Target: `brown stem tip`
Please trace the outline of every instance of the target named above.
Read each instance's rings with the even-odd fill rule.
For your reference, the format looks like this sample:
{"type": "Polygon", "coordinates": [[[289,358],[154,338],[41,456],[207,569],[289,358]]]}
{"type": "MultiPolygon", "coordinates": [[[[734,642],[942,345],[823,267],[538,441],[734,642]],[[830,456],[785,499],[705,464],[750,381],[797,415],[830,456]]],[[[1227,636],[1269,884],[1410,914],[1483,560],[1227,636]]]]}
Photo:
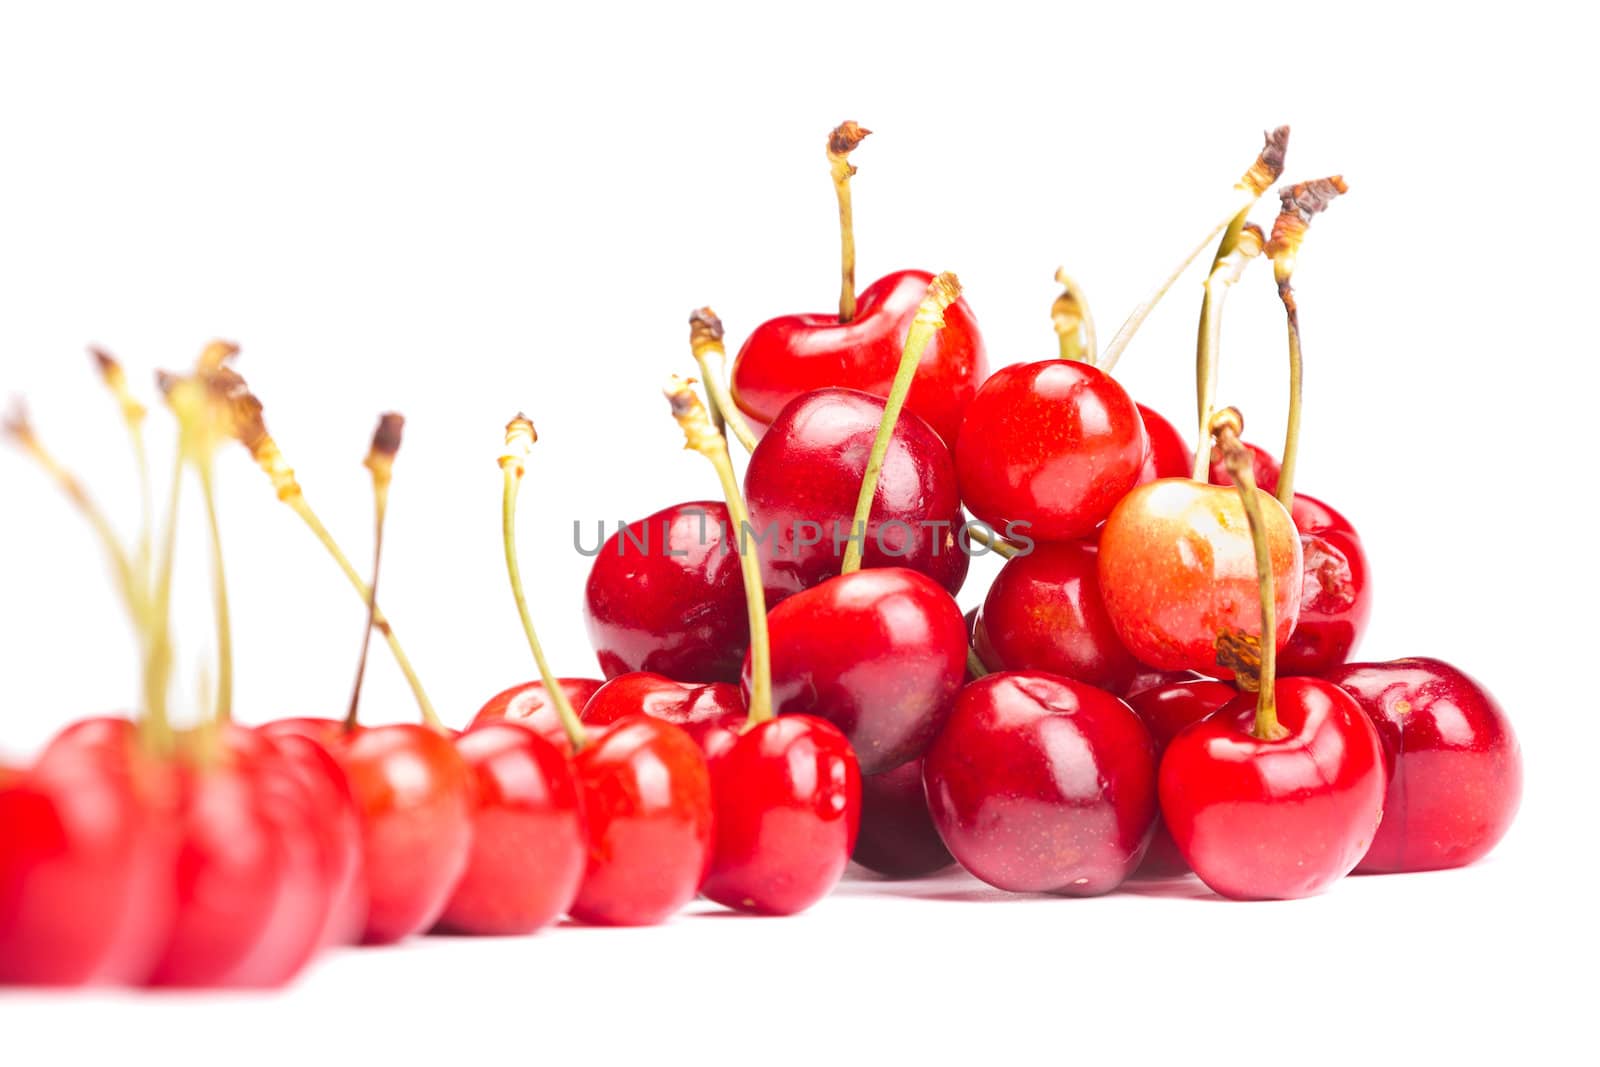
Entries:
{"type": "MultiPolygon", "coordinates": [[[[830,159],[840,162],[862,142],[872,131],[862,127],[853,120],[847,120],[831,130],[827,142],[827,153],[830,159]]],[[[848,174],[852,175],[857,172],[855,167],[846,163],[848,174]]]]}
{"type": "Polygon", "coordinates": [[[1240,187],[1249,189],[1257,196],[1264,194],[1280,177],[1284,167],[1290,132],[1290,126],[1284,125],[1266,132],[1264,146],[1257,158],[1240,180],[1240,187]]]}
{"type": "Polygon", "coordinates": [[[38,439],[26,404],[21,397],[13,397],[4,415],[0,417],[0,433],[25,451],[34,451],[38,446],[38,439]]]}
{"type": "Polygon", "coordinates": [[[520,412],[507,423],[505,430],[505,450],[498,461],[502,469],[514,468],[519,478],[524,472],[525,468],[524,461],[531,451],[532,446],[538,439],[537,432],[531,420],[524,414],[520,412]]]}
{"type": "Polygon", "coordinates": [[[1240,631],[1226,630],[1218,635],[1214,644],[1217,665],[1234,673],[1234,682],[1240,690],[1251,692],[1260,692],[1261,642],[1257,636],[1240,631]]]}
{"type": "Polygon", "coordinates": [[[923,301],[920,306],[915,320],[940,328],[945,325],[943,312],[962,295],[962,286],[957,276],[951,272],[942,272],[933,278],[928,287],[923,301]]]}
{"type": "Polygon", "coordinates": [[[722,439],[712,424],[707,411],[693,387],[697,382],[693,379],[685,379],[675,374],[670,376],[662,394],[669,400],[672,416],[677,421],[685,436],[685,448],[710,456],[722,447],[722,439]]]}
{"type": "Polygon", "coordinates": [[[1285,261],[1290,269],[1312,218],[1328,208],[1338,196],[1348,191],[1348,187],[1342,176],[1335,175],[1296,184],[1280,190],[1281,210],[1273,225],[1271,238],[1266,246],[1267,255],[1276,262],[1285,261]]]}
{"type": "Polygon", "coordinates": [[[374,433],[368,455],[363,463],[376,478],[387,480],[395,457],[401,445],[405,421],[402,415],[392,412],[382,414],[374,433]]]}
{"type": "Polygon", "coordinates": [[[690,343],[693,354],[697,357],[710,348],[722,349],[724,335],[724,328],[721,321],[710,307],[702,307],[692,312],[689,318],[690,330],[690,343]]]}

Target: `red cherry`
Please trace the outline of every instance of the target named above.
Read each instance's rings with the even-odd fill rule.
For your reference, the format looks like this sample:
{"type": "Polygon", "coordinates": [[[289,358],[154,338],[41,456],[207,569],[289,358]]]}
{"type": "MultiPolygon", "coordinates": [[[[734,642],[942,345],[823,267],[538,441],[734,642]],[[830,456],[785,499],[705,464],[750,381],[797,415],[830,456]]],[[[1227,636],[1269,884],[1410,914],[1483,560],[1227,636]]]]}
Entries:
{"type": "Polygon", "coordinates": [[[923,782],[923,760],[914,760],[891,770],[861,779],[861,825],[852,859],[863,867],[891,878],[907,879],[920,877],[948,867],[955,862],[939,835],[929,812],[923,782]]]}
{"type": "MultiPolygon", "coordinates": [[[[860,294],[853,319],[844,323],[831,314],[788,315],[763,322],[747,337],[732,368],[732,390],[738,405],[759,434],[795,398],[820,388],[841,387],[887,397],[899,362],[904,337],[934,275],[924,271],[906,270],[884,276],[860,294]]],[[[928,345],[919,362],[907,402],[908,409],[919,416],[947,443],[955,440],[964,412],[988,374],[984,346],[970,307],[960,299],[945,312],[946,326],[928,345]]]]}
{"type": "MultiPolygon", "coordinates": [[[[1234,489],[1203,485],[1184,479],[1166,479],[1138,487],[1117,505],[1101,534],[1099,546],[1100,588],[1108,614],[1125,646],[1144,663],[1162,669],[1190,669],[1213,675],[1228,676],[1217,664],[1215,641],[1223,631],[1260,632],[1261,621],[1254,550],[1242,502],[1234,489]]],[[[1257,491],[1266,523],[1273,568],[1277,644],[1281,649],[1294,629],[1301,602],[1302,553],[1299,536],[1288,513],[1268,494],[1257,491]]]]}
{"type": "Polygon", "coordinates": [[[431,928],[443,912],[470,858],[473,811],[471,773],[448,736],[418,724],[398,724],[376,727],[360,727],[348,733],[334,752],[350,781],[360,806],[369,906],[362,940],[377,944],[393,942],[431,928]]]}
{"type": "Polygon", "coordinates": [[[1176,671],[1164,671],[1143,667],[1123,689],[1113,694],[1125,700],[1144,692],[1164,686],[1185,682],[1208,680],[1196,672],[1184,670],[1176,671]]]}
{"type": "Polygon", "coordinates": [[[611,925],[649,925],[664,921],[694,898],[711,861],[714,838],[710,773],[700,748],[681,728],[639,713],[590,732],[588,743],[576,754],[575,765],[589,838],[588,865],[571,915],[583,922],[611,925]]]}
{"type": "Polygon", "coordinates": [[[1112,378],[1085,363],[1056,359],[1003,367],[987,380],[967,411],[956,446],[956,463],[962,498],[973,514],[1003,533],[1010,524],[1027,522],[1027,535],[1044,541],[1080,538],[1091,533],[1138,480],[1145,456],[1145,429],[1133,401],[1112,378]]]}
{"type": "MultiPolygon", "coordinates": [[[[1158,767],[1167,747],[1178,733],[1221,708],[1237,695],[1237,690],[1227,684],[1206,679],[1165,684],[1144,690],[1125,698],[1144,723],[1151,734],[1158,767]]],[[[1159,814],[1150,846],[1137,874],[1148,877],[1169,877],[1187,873],[1189,869],[1159,814]]]]}
{"type": "MultiPolygon", "coordinates": [[[[966,677],[966,639],[962,613],[948,593],[926,576],[903,568],[879,568],[838,576],[779,603],[768,616],[774,706],[779,714],[807,714],[826,719],[841,730],[856,751],[863,774],[875,774],[919,757],[936,738],[966,677]]],[[[751,667],[747,658],[743,686],[749,692],[751,667]]]]}
{"type": "Polygon", "coordinates": [[[586,585],[585,621],[603,673],[609,679],[629,671],[651,671],[688,681],[735,681],[746,649],[745,608],[737,555],[732,551],[727,508],[719,502],[693,502],[671,506],[612,533],[595,556],[586,585]]]}
{"type": "Polygon", "coordinates": [[[1293,899],[1321,892],[1355,867],[1370,846],[1384,811],[1384,777],[1380,743],[1370,721],[1351,697],[1336,686],[1318,679],[1284,678],[1276,682],[1276,717],[1285,734],[1270,740],[1256,736],[1258,694],[1242,693],[1213,715],[1182,731],[1169,745],[1161,763],[1159,784],[1162,816],[1182,856],[1206,884],[1219,894],[1238,899],[1293,899]]]}
{"type": "Polygon", "coordinates": [[[166,774],[137,749],[133,724],[122,719],[83,721],[61,734],[30,771],[0,769],[0,926],[0,984],[71,985],[105,982],[143,982],[166,941],[175,904],[172,886],[172,839],[164,826],[166,774]]]}
{"type": "MultiPolygon", "coordinates": [[[[542,682],[532,681],[512,687],[490,698],[472,719],[471,727],[498,721],[513,721],[527,726],[547,739],[570,750],[569,744],[559,718],[542,682]]],[[[597,679],[563,677],[557,680],[570,703],[580,710],[605,683],[597,679]]]]}
{"type": "Polygon", "coordinates": [[[615,677],[600,689],[582,709],[581,718],[586,725],[607,726],[627,716],[642,713],[680,727],[692,737],[709,756],[731,745],[742,728],[747,712],[745,700],[738,686],[729,683],[685,684],[658,674],[643,672],[633,672],[615,677]]]}
{"type": "Polygon", "coordinates": [[[440,929],[467,934],[502,935],[529,934],[550,924],[569,910],[579,890],[587,860],[587,844],[573,770],[563,750],[522,723],[489,722],[465,731],[456,740],[456,748],[474,779],[474,801],[470,858],[439,921],[440,929]]]}
{"type": "Polygon", "coordinates": [[[702,889],[706,897],[735,909],[773,915],[789,915],[805,910],[832,890],[842,875],[855,844],[861,809],[861,781],[856,756],[844,736],[830,723],[810,716],[790,715],[760,723],[744,732],[709,761],[716,804],[716,844],[713,862],[702,889]]]}
{"type": "Polygon", "coordinates": [[[1146,450],[1138,484],[1165,478],[1180,478],[1190,476],[1193,464],[1193,454],[1182,435],[1169,420],[1152,409],[1138,403],[1137,407],[1146,432],[1146,450]]]}
{"type": "Polygon", "coordinates": [[[1087,541],[1040,542],[1031,553],[1016,556],[1004,563],[983,604],[982,621],[987,648],[994,658],[980,657],[994,670],[1038,670],[1057,674],[1114,692],[1122,691],[1143,668],[1122,643],[1104,607],[1099,587],[1097,546],[1087,541]]]}
{"type": "Polygon", "coordinates": [[[1319,500],[1296,493],[1291,512],[1301,539],[1304,572],[1300,613],[1295,631],[1279,656],[1279,670],[1285,674],[1322,675],[1349,659],[1370,620],[1373,599],[1368,562],[1360,537],[1344,516],[1319,500]]]}
{"type": "MultiPolygon", "coordinates": [[[[1281,464],[1268,450],[1247,442],[1240,442],[1250,453],[1257,487],[1270,494],[1276,494],[1281,471],[1281,464]]],[[[1210,458],[1209,475],[1210,484],[1231,488],[1232,484],[1220,451],[1213,447],[1210,458]]]]}
{"type": "Polygon", "coordinates": [[[325,744],[290,727],[280,728],[270,722],[259,731],[272,739],[280,755],[291,765],[309,792],[316,815],[313,826],[331,871],[332,903],[318,945],[325,946],[358,942],[366,919],[366,892],[360,814],[350,781],[325,744]]]}
{"type": "Polygon", "coordinates": [[[1361,872],[1398,872],[1449,868],[1471,864],[1489,852],[1506,833],[1518,809],[1522,790],[1521,749],[1503,709],[1480,683],[1455,667],[1433,658],[1406,658],[1383,663],[1348,664],[1335,669],[1325,678],[1351,695],[1375,725],[1385,758],[1387,789],[1383,820],[1369,850],[1356,869],[1361,872]]]}
{"type": "MultiPolygon", "coordinates": [[[[769,602],[820,584],[839,572],[869,455],[884,416],[885,400],[855,390],[826,389],[804,394],[785,407],[751,456],[743,484],[769,602]]],[[[872,511],[866,529],[862,564],[867,567],[905,567],[928,575],[952,593],[961,589],[970,562],[956,541],[963,522],[954,466],[948,449],[926,423],[903,412],[896,423],[874,493],[872,511]]]]}
{"type": "Polygon", "coordinates": [[[947,726],[925,759],[924,773],[930,812],[942,838],[960,864],[983,881],[1010,891],[1092,895],[1110,892],[1132,872],[1142,858],[1156,814],[1154,758],[1149,734],[1127,705],[1098,689],[1045,672],[992,673],[966,687],[947,726]]]}

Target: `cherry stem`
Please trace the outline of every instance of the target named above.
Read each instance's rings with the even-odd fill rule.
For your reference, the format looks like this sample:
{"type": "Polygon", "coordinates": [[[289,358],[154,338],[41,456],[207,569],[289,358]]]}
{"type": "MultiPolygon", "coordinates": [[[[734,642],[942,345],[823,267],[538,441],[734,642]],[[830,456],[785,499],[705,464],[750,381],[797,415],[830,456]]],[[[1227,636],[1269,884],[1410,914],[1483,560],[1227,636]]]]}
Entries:
{"type": "Polygon", "coordinates": [[[153,522],[153,488],[143,427],[148,410],[134,395],[128,385],[125,372],[119,362],[103,349],[92,346],[89,351],[103,382],[116,400],[133,449],[140,486],[141,515],[140,532],[133,567],[141,582],[148,582],[153,522]]]}
{"type": "Polygon", "coordinates": [[[1288,734],[1277,719],[1275,695],[1276,671],[1276,622],[1273,566],[1260,495],[1255,482],[1252,456],[1239,440],[1243,424],[1238,409],[1228,408],[1216,414],[1209,427],[1210,433],[1223,457],[1246,514],[1254,550],[1260,599],[1261,629],[1259,641],[1260,666],[1254,735],[1261,740],[1277,740],[1288,734]]]}
{"type": "Polygon", "coordinates": [[[208,456],[196,464],[209,529],[218,665],[214,717],[218,723],[231,722],[234,677],[231,617],[221,539],[221,532],[216,503],[214,461],[208,456]]]}
{"type": "Polygon", "coordinates": [[[1058,336],[1061,359],[1084,362],[1092,366],[1096,364],[1098,348],[1094,322],[1086,297],[1081,288],[1061,267],[1057,271],[1054,278],[1064,289],[1052,305],[1052,321],[1058,336]]]}
{"type": "Polygon", "coordinates": [[[747,451],[752,453],[758,442],[755,434],[734,401],[726,383],[726,355],[723,324],[710,307],[702,307],[690,314],[690,348],[698,366],[711,404],[711,419],[720,436],[726,427],[747,451]]]}
{"type": "Polygon", "coordinates": [[[975,541],[1004,558],[1009,559],[1014,558],[1020,551],[1019,547],[994,532],[989,527],[978,525],[970,525],[965,528],[965,533],[969,540],[975,541]]]}
{"type": "Polygon", "coordinates": [[[1234,186],[1218,220],[1178,264],[1130,314],[1101,354],[1098,367],[1109,374],[1143,323],[1178,279],[1220,233],[1227,229],[1236,234],[1241,230],[1250,210],[1264,193],[1277,181],[1282,172],[1289,136],[1289,127],[1281,126],[1265,134],[1265,144],[1255,161],[1234,186]]]}
{"type": "Polygon", "coordinates": [[[143,676],[145,721],[144,736],[157,752],[171,751],[172,737],[167,703],[172,657],[170,626],[170,607],[184,458],[180,449],[174,464],[159,555],[145,619],[146,646],[143,676]]]}
{"type": "Polygon", "coordinates": [[[393,464],[403,436],[404,417],[395,413],[386,413],[381,416],[364,464],[371,473],[374,507],[374,541],[372,569],[367,595],[367,622],[364,628],[358,666],[344,723],[347,731],[354,730],[358,724],[359,707],[376,611],[376,599],[381,569],[389,491],[393,464]]]}
{"type": "Polygon", "coordinates": [[[1303,366],[1297,302],[1292,285],[1292,276],[1303,239],[1313,217],[1327,208],[1335,197],[1348,190],[1342,176],[1334,176],[1296,184],[1280,191],[1281,208],[1265,250],[1272,262],[1277,289],[1286,314],[1289,367],[1289,397],[1288,420],[1277,492],[1278,499],[1287,508],[1292,508],[1301,426],[1303,379],[1303,366]]]}
{"type": "Polygon", "coordinates": [[[515,516],[522,478],[525,474],[526,460],[537,437],[533,423],[520,412],[506,426],[505,449],[499,460],[504,476],[502,507],[502,533],[508,577],[521,622],[543,686],[574,751],[580,751],[587,740],[586,731],[558,679],[550,667],[536,633],[526,599],[517,553],[515,530],[515,516]]]}
{"type": "Polygon", "coordinates": [[[673,416],[684,433],[686,450],[697,452],[710,462],[718,475],[734,533],[746,598],[750,644],[751,680],[746,729],[775,718],[772,701],[771,662],[765,595],[757,554],[747,540],[751,522],[724,440],[712,424],[691,383],[673,375],[664,393],[670,403],[673,416]]]}
{"type": "Polygon", "coordinates": [[[953,273],[943,272],[932,280],[908,330],[902,353],[873,445],[869,454],[853,515],[841,573],[848,574],[860,569],[870,513],[880,474],[896,425],[924,351],[935,332],[945,327],[944,312],[961,294],[961,285],[953,273]]]}
{"type": "Polygon", "coordinates": [[[855,270],[855,246],[850,184],[850,180],[857,170],[848,160],[849,155],[871,131],[860,127],[856,122],[847,120],[834,129],[827,140],[826,153],[838,203],[841,238],[841,286],[839,304],[839,322],[846,323],[852,321],[856,312],[855,270]]]}
{"type": "MultiPolygon", "coordinates": [[[[1199,439],[1202,443],[1210,437],[1218,370],[1221,338],[1222,312],[1228,290],[1238,281],[1247,265],[1262,252],[1264,240],[1263,232],[1253,224],[1246,224],[1240,229],[1235,240],[1229,245],[1229,235],[1225,235],[1219,247],[1216,262],[1205,283],[1197,347],[1196,373],[1199,422],[1199,439]]],[[[1192,473],[1193,480],[1204,483],[1208,480],[1209,450],[1197,447],[1192,473]]]]}

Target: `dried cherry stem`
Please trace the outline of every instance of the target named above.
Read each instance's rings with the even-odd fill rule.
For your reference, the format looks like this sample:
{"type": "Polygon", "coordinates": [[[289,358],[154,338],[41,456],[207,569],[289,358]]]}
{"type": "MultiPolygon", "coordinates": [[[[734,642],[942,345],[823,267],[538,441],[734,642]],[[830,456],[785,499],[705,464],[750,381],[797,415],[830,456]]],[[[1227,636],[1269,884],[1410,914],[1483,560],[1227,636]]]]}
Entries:
{"type": "Polygon", "coordinates": [[[965,533],[969,540],[976,541],[1003,558],[1010,559],[1016,556],[1020,551],[1019,547],[1002,537],[986,526],[969,524],[965,529],[965,533]]]}
{"type": "Polygon", "coordinates": [[[576,712],[548,662],[537,636],[528,606],[521,576],[515,537],[515,513],[521,484],[526,468],[526,459],[538,437],[531,420],[519,412],[506,426],[505,449],[499,459],[504,478],[502,505],[502,533],[508,577],[523,629],[548,698],[558,717],[574,752],[581,750],[587,740],[587,735],[576,712]]]}
{"type": "Polygon", "coordinates": [[[1278,499],[1286,507],[1292,507],[1301,425],[1303,381],[1303,366],[1297,304],[1292,284],[1292,276],[1303,239],[1313,217],[1324,210],[1348,188],[1342,176],[1334,176],[1296,184],[1280,191],[1281,211],[1274,223],[1265,251],[1272,262],[1277,289],[1286,314],[1289,363],[1289,398],[1288,421],[1277,490],[1278,499]]]}
{"type": "Polygon", "coordinates": [[[121,365],[110,353],[100,347],[91,347],[89,351],[103,382],[116,400],[133,449],[140,486],[141,516],[139,537],[133,561],[134,571],[142,581],[147,580],[150,561],[153,515],[153,488],[143,427],[148,410],[132,393],[121,365]]]}
{"type": "Polygon", "coordinates": [[[712,424],[691,383],[673,374],[664,390],[673,416],[685,436],[685,449],[699,453],[713,465],[719,479],[735,536],[746,598],[750,640],[751,680],[746,729],[775,718],[772,702],[771,664],[765,595],[757,554],[747,537],[752,525],[724,440],[712,424]]]}
{"type": "Polygon", "coordinates": [[[1054,277],[1064,290],[1052,304],[1052,322],[1058,335],[1060,358],[1095,365],[1097,358],[1097,341],[1094,322],[1087,300],[1080,286],[1060,267],[1054,277]]]}
{"type": "Polygon", "coordinates": [[[1274,580],[1271,556],[1264,516],[1254,476],[1252,456],[1239,439],[1242,428],[1242,418],[1236,408],[1229,408],[1216,413],[1209,427],[1211,436],[1222,453],[1227,469],[1242,502],[1247,518],[1255,554],[1260,599],[1261,629],[1259,644],[1260,665],[1254,735],[1261,740],[1276,740],[1288,734],[1277,719],[1275,700],[1276,664],[1276,625],[1274,580]]]}
{"type": "Polygon", "coordinates": [[[374,505],[374,543],[371,575],[367,595],[367,621],[364,629],[357,670],[344,723],[347,730],[354,730],[358,724],[359,707],[376,611],[376,599],[381,568],[389,490],[394,460],[401,444],[405,419],[397,413],[386,413],[381,416],[364,463],[371,475],[374,505]]]}
{"type": "Polygon", "coordinates": [[[711,406],[710,417],[720,436],[726,428],[734,435],[747,452],[752,452],[757,444],[756,436],[733,399],[726,383],[726,356],[723,324],[710,307],[703,307],[692,312],[689,319],[691,351],[701,373],[711,406]]]}
{"type": "Polygon", "coordinates": [[[868,458],[853,515],[841,573],[848,574],[860,569],[868,521],[879,477],[894,430],[925,348],[936,332],[945,326],[944,312],[961,294],[960,282],[953,273],[943,272],[932,280],[908,330],[900,361],[887,398],[882,418],[868,458]]]}
{"type": "MultiPolygon", "coordinates": [[[[1246,224],[1240,231],[1236,242],[1222,252],[1205,283],[1196,360],[1197,408],[1199,415],[1199,439],[1202,443],[1210,437],[1218,370],[1223,306],[1229,289],[1239,280],[1248,264],[1262,252],[1265,236],[1255,224],[1246,224]]],[[[1207,479],[1209,451],[1197,447],[1192,474],[1193,480],[1204,483],[1207,479]]]]}
{"type": "Polygon", "coordinates": [[[851,198],[850,181],[858,169],[848,162],[848,155],[872,132],[848,120],[835,128],[828,137],[826,151],[838,203],[841,238],[841,286],[839,304],[839,322],[846,323],[852,321],[856,312],[855,264],[856,259],[851,198]]]}
{"type": "Polygon", "coordinates": [[[143,576],[138,574],[105,513],[88,493],[81,480],[45,448],[35,429],[21,398],[13,400],[10,408],[0,420],[0,434],[40,466],[90,525],[112,566],[118,591],[136,631],[143,633],[145,618],[143,576]]]}
{"type": "MultiPolygon", "coordinates": [[[[261,404],[233,371],[223,369],[231,388],[225,398],[232,408],[232,433],[249,451],[257,465],[273,484],[279,500],[296,513],[336,563],[365,605],[372,595],[367,583],[306,500],[294,472],[264,425],[261,404]]],[[[373,626],[382,634],[418,705],[425,723],[436,730],[443,727],[411,662],[381,607],[373,606],[370,610],[373,626]]]]}
{"type": "Polygon", "coordinates": [[[1235,241],[1251,209],[1265,192],[1277,181],[1282,172],[1290,132],[1288,126],[1281,126],[1266,133],[1264,146],[1250,167],[1234,186],[1218,220],[1198,243],[1140,304],[1135,307],[1101,355],[1098,366],[1107,373],[1113,369],[1137,331],[1177,280],[1219,234],[1227,230],[1235,241]]]}

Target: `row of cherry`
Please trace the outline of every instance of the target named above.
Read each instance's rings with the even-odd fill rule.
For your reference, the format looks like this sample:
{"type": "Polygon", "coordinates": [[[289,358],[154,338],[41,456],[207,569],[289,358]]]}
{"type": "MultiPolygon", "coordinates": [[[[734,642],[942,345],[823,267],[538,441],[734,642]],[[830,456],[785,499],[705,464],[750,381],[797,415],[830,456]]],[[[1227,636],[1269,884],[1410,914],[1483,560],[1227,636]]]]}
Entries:
{"type": "MultiPolygon", "coordinates": [[[[1063,358],[984,374],[982,342],[953,277],[903,272],[854,297],[848,233],[840,316],[778,319],[753,333],[722,388],[720,323],[706,310],[691,319],[691,343],[712,399],[710,413],[681,380],[667,391],[688,444],[715,466],[725,499],[671,508],[616,534],[598,553],[586,592],[588,623],[607,681],[554,678],[534,633],[515,554],[514,509],[534,429],[520,416],[507,427],[504,514],[508,572],[541,680],[497,695],[461,735],[443,729],[375,596],[385,505],[401,422],[385,417],[370,453],[379,528],[372,580],[365,583],[309,506],[224,345],[209,347],[192,374],[161,381],[209,508],[217,445],[237,438],[341,565],[417,693],[423,725],[359,726],[359,684],[345,720],[289,719],[250,731],[232,724],[226,657],[212,714],[189,732],[167,722],[172,513],[161,546],[125,551],[98,519],[145,656],[145,705],[139,720],[94,719],[66,729],[27,772],[0,772],[0,979],[271,985],[288,979],[323,945],[354,939],[382,942],[433,929],[502,934],[530,932],[564,914],[593,923],[657,923],[697,895],[768,915],[801,911],[830,891],[851,857],[883,873],[914,876],[956,861],[1000,888],[1080,894],[1109,891],[1131,874],[1195,870],[1217,891],[1245,898],[1315,893],[1357,865],[1396,871],[1471,862],[1504,834],[1520,791],[1520,758],[1502,712],[1471,679],[1433,660],[1342,667],[1371,608],[1359,539],[1335,511],[1292,492],[1293,435],[1282,465],[1240,443],[1238,416],[1198,404],[1222,486],[1211,486],[1170,423],[1137,406],[1105,372],[1170,278],[1101,355],[1071,280],[1055,310],[1063,358]],[[964,622],[955,603],[972,537],[1011,557],[978,615],[964,622]],[[754,450],[741,494],[722,428],[754,450]],[[810,525],[844,526],[846,542],[801,535],[810,525]],[[950,402],[942,434],[919,411],[950,402]],[[987,525],[966,527],[962,504],[987,525]]],[[[1223,291],[1263,249],[1281,268],[1337,180],[1292,187],[1270,243],[1242,220],[1280,171],[1286,131],[1277,131],[1236,190],[1207,290],[1201,370],[1213,370],[1223,291]]],[[[7,427],[92,512],[90,499],[19,417],[7,427]]],[[[858,130],[847,123],[828,144],[843,205],[858,130]]],[[[99,360],[137,439],[143,414],[113,360],[99,360]]],[[[228,649],[226,601],[218,585],[219,649],[228,649]]],[[[1289,296],[1291,356],[1298,361],[1298,326],[1289,296]]]]}

